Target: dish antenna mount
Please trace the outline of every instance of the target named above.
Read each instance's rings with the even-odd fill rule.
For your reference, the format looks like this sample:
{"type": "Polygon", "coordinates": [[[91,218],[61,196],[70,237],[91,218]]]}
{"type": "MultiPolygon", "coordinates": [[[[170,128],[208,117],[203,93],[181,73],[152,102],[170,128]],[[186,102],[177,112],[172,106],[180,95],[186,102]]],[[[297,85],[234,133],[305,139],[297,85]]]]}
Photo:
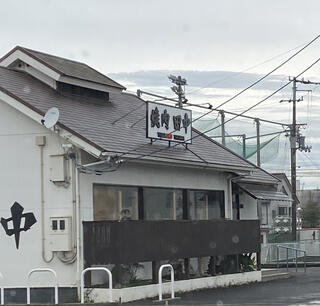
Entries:
{"type": "Polygon", "coordinates": [[[47,111],[45,115],[41,121],[41,122],[44,126],[48,128],[52,128],[56,124],[59,119],[59,109],[55,107],[52,107],[47,111]]]}

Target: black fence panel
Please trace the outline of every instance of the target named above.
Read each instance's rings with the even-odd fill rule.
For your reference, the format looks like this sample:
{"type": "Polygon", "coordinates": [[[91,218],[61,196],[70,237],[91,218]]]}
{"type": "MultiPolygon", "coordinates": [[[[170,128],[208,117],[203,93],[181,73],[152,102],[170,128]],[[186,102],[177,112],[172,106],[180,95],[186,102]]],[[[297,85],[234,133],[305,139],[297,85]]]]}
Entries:
{"type": "Polygon", "coordinates": [[[260,252],[260,232],[258,220],[224,220],[192,221],[180,220],[182,221],[103,221],[83,222],[84,244],[84,258],[86,266],[92,265],[119,264],[123,264],[147,261],[169,260],[183,258],[187,258],[220,255],[226,255],[256,252],[260,252]]]}

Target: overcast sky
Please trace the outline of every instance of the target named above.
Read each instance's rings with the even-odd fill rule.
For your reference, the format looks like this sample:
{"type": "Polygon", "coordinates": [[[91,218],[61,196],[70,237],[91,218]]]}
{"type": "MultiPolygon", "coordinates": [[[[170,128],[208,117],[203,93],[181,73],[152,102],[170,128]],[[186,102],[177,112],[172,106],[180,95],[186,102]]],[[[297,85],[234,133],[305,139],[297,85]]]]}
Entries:
{"type": "MultiPolygon", "coordinates": [[[[320,0],[301,1],[293,0],[247,0],[219,1],[211,0],[181,1],[163,0],[159,1],[145,0],[110,1],[106,0],[32,0],[26,1],[2,0],[0,35],[1,39],[0,54],[4,54],[17,45],[85,62],[107,75],[124,84],[130,91],[139,88],[170,95],[168,73],[180,74],[188,79],[187,98],[193,103],[203,103],[208,102],[217,105],[251,83],[290,56],[295,51],[320,33],[320,0]]],[[[286,82],[289,75],[296,75],[320,56],[320,39],[257,87],[225,106],[234,111],[241,111],[255,103],[286,82]]],[[[314,149],[309,158],[301,157],[301,165],[311,168],[320,168],[320,125],[318,121],[320,110],[319,88],[314,88],[313,101],[300,102],[298,118],[310,124],[307,133],[314,149]]],[[[290,87],[249,114],[264,118],[286,122],[291,120],[289,106],[277,103],[282,99],[290,98],[290,87]]],[[[320,64],[304,75],[312,80],[320,80],[320,64]]],[[[318,187],[320,177],[304,179],[306,187],[318,187]]],[[[247,122],[248,127],[244,128],[247,132],[255,132],[251,122],[247,122]]],[[[239,129],[238,124],[230,124],[230,130],[239,129]]],[[[265,129],[271,131],[273,126],[265,129]]]]}

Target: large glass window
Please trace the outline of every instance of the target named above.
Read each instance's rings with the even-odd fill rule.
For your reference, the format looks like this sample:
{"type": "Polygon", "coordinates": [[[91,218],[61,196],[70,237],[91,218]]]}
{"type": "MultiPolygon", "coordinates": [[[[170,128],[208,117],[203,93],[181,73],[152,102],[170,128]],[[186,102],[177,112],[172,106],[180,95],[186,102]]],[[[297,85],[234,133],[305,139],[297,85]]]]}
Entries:
{"type": "Polygon", "coordinates": [[[143,188],[144,216],[145,220],[175,220],[183,218],[183,194],[182,190],[174,189],[150,188],[143,188]]]}
{"type": "Polygon", "coordinates": [[[93,185],[94,220],[138,220],[138,188],[136,187],[109,186],[104,185],[93,185]]]}
{"type": "Polygon", "coordinates": [[[189,201],[189,215],[191,220],[207,220],[220,218],[224,218],[225,214],[224,201],[224,191],[189,191],[188,195],[189,201]]]}
{"type": "Polygon", "coordinates": [[[217,191],[199,190],[185,191],[179,189],[144,187],[131,187],[94,184],[93,189],[94,220],[138,220],[139,216],[145,220],[181,220],[188,215],[188,220],[206,220],[224,218],[225,214],[224,191],[217,191]]]}

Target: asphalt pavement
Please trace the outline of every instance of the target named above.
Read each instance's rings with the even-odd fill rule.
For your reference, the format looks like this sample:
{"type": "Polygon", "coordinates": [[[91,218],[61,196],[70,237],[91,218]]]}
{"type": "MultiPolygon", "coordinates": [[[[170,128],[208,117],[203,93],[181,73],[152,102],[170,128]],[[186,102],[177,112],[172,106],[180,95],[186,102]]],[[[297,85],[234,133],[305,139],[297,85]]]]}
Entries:
{"type": "MultiPolygon", "coordinates": [[[[275,280],[267,282],[255,283],[247,285],[224,288],[210,289],[181,294],[177,293],[179,300],[169,300],[167,305],[212,305],[216,306],[253,305],[261,306],[280,305],[293,306],[316,305],[320,305],[320,267],[308,268],[306,273],[300,268],[297,274],[294,269],[289,270],[291,277],[286,279],[275,280]]],[[[154,299],[128,303],[125,305],[166,305],[166,302],[156,304],[154,299]]]]}

